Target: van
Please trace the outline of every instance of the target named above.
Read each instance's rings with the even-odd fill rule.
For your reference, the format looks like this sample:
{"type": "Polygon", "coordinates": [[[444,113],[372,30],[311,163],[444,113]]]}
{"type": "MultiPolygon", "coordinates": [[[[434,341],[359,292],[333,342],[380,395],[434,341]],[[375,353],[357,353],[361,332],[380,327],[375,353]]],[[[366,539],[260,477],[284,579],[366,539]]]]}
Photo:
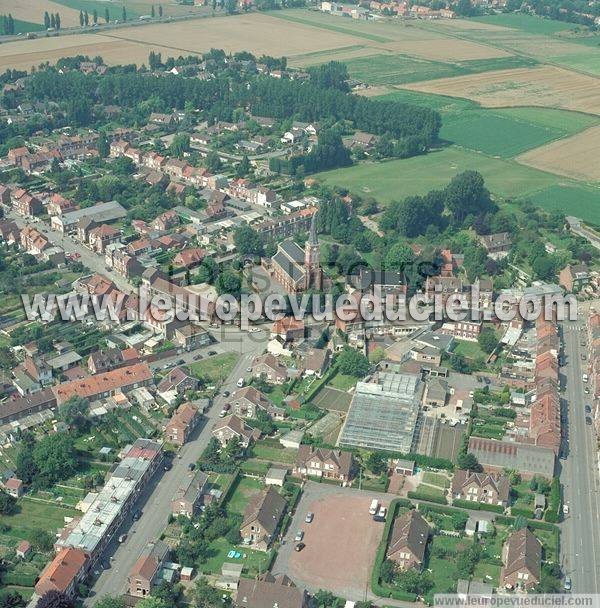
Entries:
{"type": "Polygon", "coordinates": [[[369,510],[369,514],[374,516],[377,512],[379,507],[379,503],[377,499],[373,499],[370,506],[369,510]]]}
{"type": "Polygon", "coordinates": [[[376,521],[381,522],[385,522],[386,517],[387,513],[387,508],[383,506],[381,506],[378,511],[374,516],[373,514],[373,520],[376,521]]]}
{"type": "Polygon", "coordinates": [[[244,378],[239,378],[237,382],[237,386],[240,388],[242,388],[244,385],[244,378]]]}

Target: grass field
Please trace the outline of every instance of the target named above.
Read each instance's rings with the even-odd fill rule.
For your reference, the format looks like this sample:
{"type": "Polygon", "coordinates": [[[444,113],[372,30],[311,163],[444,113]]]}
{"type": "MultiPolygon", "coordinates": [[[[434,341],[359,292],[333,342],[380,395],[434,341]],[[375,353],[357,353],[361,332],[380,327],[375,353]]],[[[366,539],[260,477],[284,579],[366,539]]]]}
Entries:
{"type": "Polygon", "coordinates": [[[14,515],[2,517],[2,521],[11,528],[3,534],[20,540],[33,538],[40,531],[47,531],[52,533],[60,528],[64,527],[64,517],[73,517],[77,512],[73,509],[56,506],[24,498],[19,500],[19,512],[14,515]]]}
{"type": "Polygon", "coordinates": [[[330,185],[342,185],[352,191],[365,196],[371,196],[384,203],[411,195],[424,194],[433,189],[444,187],[457,173],[470,169],[480,171],[486,180],[486,183],[492,192],[503,197],[518,198],[556,184],[558,177],[526,167],[509,160],[497,159],[453,146],[421,156],[402,160],[398,159],[379,163],[362,163],[349,168],[335,170],[318,174],[318,178],[330,185]]]}
{"type": "Polygon", "coordinates": [[[600,188],[570,183],[563,183],[551,186],[530,194],[526,198],[541,207],[550,210],[577,216],[590,222],[596,225],[600,225],[600,188]]]}
{"type": "Polygon", "coordinates": [[[189,366],[192,374],[201,379],[207,384],[217,384],[223,381],[232,371],[239,356],[237,353],[230,352],[213,356],[197,362],[189,366]]]}
{"type": "Polygon", "coordinates": [[[242,477],[239,481],[233,493],[227,503],[227,509],[232,512],[241,514],[243,515],[244,511],[250,500],[260,492],[265,485],[260,481],[252,478],[242,477]]]}

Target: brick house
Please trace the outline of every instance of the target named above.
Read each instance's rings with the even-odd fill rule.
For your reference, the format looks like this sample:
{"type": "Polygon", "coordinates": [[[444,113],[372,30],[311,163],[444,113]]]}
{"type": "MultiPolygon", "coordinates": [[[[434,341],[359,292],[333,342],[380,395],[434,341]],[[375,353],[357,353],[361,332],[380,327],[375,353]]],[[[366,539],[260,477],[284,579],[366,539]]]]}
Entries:
{"type": "Polygon", "coordinates": [[[502,474],[486,473],[479,473],[471,471],[461,470],[457,470],[454,474],[452,481],[451,490],[453,499],[457,499],[493,505],[500,505],[504,507],[508,506],[510,491],[510,483],[508,477],[502,474]]]}
{"type": "Polygon", "coordinates": [[[158,541],[149,543],[144,550],[139,558],[134,565],[128,577],[129,588],[128,591],[130,596],[142,598],[148,596],[151,592],[157,581],[159,572],[169,553],[169,548],[167,544],[159,540],[158,541]]]}
{"type": "Polygon", "coordinates": [[[166,440],[176,445],[180,446],[184,445],[193,431],[196,427],[200,419],[198,411],[191,403],[183,403],[177,409],[165,427],[165,436],[166,440]]]}
{"type": "Polygon", "coordinates": [[[159,392],[166,392],[171,390],[175,390],[181,395],[190,390],[197,390],[199,383],[198,379],[190,375],[188,369],[182,366],[178,366],[169,371],[157,387],[159,392]]]}
{"type": "Polygon", "coordinates": [[[420,570],[423,564],[427,544],[430,532],[430,528],[428,524],[418,511],[412,510],[395,519],[386,555],[387,558],[396,563],[398,567],[402,570],[413,568],[420,570]]]}
{"type": "Polygon", "coordinates": [[[262,410],[271,414],[275,408],[274,404],[260,391],[251,386],[236,390],[232,395],[231,402],[232,412],[238,416],[245,418],[251,418],[256,417],[258,411],[262,410]]]}
{"type": "Polygon", "coordinates": [[[203,497],[207,490],[208,475],[199,469],[188,482],[177,490],[171,501],[171,512],[175,517],[181,515],[190,518],[194,517],[198,512],[203,501],[203,497]]]}
{"type": "Polygon", "coordinates": [[[44,569],[40,575],[38,581],[35,586],[35,591],[37,595],[42,596],[50,591],[58,591],[70,597],[75,597],[78,583],[83,580],[86,573],[86,568],[88,557],[81,549],[68,547],[60,550],[52,561],[44,569]]]}
{"type": "Polygon", "coordinates": [[[92,229],[89,233],[88,238],[88,242],[92,250],[101,254],[105,252],[107,245],[120,241],[121,233],[120,231],[106,224],[104,224],[92,229]]]}
{"type": "Polygon", "coordinates": [[[500,575],[500,586],[510,590],[521,591],[527,591],[533,588],[540,582],[541,576],[542,546],[540,542],[528,528],[522,528],[509,536],[503,548],[502,557],[503,566],[500,575]]]}
{"type": "Polygon", "coordinates": [[[3,488],[6,493],[15,498],[19,498],[23,495],[24,491],[24,486],[23,481],[15,477],[11,477],[3,483],[3,488]]]}
{"type": "Polygon", "coordinates": [[[308,445],[302,444],[299,449],[293,471],[294,475],[308,476],[306,475],[336,479],[342,481],[350,481],[353,475],[354,463],[353,458],[351,453],[346,451],[318,448],[308,445]]]}
{"type": "Polygon", "coordinates": [[[245,510],[240,528],[240,534],[243,540],[255,549],[266,551],[274,539],[280,522],[285,512],[287,504],[285,499],[271,485],[268,488],[252,498],[245,510]]]}
{"type": "Polygon", "coordinates": [[[236,608],[261,608],[277,606],[279,608],[308,608],[311,604],[309,596],[306,590],[298,588],[287,576],[282,574],[275,576],[268,572],[257,579],[240,578],[235,603],[236,608]]]}
{"type": "Polygon", "coordinates": [[[559,284],[565,288],[569,292],[578,292],[588,284],[591,279],[588,266],[584,264],[574,265],[569,264],[559,272],[559,284]]]}
{"type": "Polygon", "coordinates": [[[236,415],[230,415],[216,423],[211,432],[212,436],[216,438],[224,448],[232,438],[237,437],[241,445],[245,448],[253,441],[260,437],[260,430],[250,428],[241,418],[236,415]]]}
{"type": "Polygon", "coordinates": [[[288,379],[287,368],[272,355],[268,353],[255,358],[252,364],[252,374],[257,377],[263,377],[268,383],[282,384],[288,379]]]}

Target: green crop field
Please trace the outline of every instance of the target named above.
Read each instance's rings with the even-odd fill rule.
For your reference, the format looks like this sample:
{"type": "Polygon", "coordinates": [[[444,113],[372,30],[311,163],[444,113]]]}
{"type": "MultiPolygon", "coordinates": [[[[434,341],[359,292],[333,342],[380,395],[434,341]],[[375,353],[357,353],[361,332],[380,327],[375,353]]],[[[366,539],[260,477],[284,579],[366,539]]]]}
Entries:
{"type": "Polygon", "coordinates": [[[105,8],[109,8],[110,20],[122,20],[122,9],[125,5],[128,20],[138,19],[140,15],[146,14],[150,14],[150,5],[145,11],[143,6],[133,4],[130,2],[106,2],[106,0],[56,0],[57,3],[76,10],[88,11],[91,25],[91,18],[94,10],[96,10],[99,18],[99,23],[104,23],[105,8]]]}
{"type": "Polygon", "coordinates": [[[578,132],[598,122],[591,116],[564,111],[524,108],[492,110],[483,109],[469,110],[444,116],[440,137],[450,142],[495,156],[508,158],[558,139],[578,132]]]}
{"type": "Polygon", "coordinates": [[[475,102],[465,99],[440,95],[419,92],[409,90],[397,89],[373,98],[374,99],[385,101],[395,101],[428,107],[441,113],[442,115],[447,114],[459,113],[467,110],[482,107],[475,102]]]}
{"type": "Polygon", "coordinates": [[[381,55],[359,57],[345,61],[350,75],[354,78],[372,85],[395,85],[408,83],[496,70],[535,66],[535,61],[524,58],[511,56],[498,58],[466,61],[452,63],[427,60],[401,54],[389,55],[381,55]]]}

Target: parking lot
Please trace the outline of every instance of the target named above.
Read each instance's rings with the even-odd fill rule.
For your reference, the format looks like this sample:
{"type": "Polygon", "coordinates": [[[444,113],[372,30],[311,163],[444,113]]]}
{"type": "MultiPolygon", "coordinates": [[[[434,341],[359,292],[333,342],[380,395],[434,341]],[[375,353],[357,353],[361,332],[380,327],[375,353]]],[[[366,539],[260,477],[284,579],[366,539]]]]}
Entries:
{"type": "Polygon", "coordinates": [[[384,524],[373,520],[369,513],[369,507],[373,497],[381,498],[384,505],[388,506],[390,497],[385,495],[342,488],[326,484],[319,484],[308,482],[304,493],[274,567],[273,571],[277,573],[284,572],[298,584],[314,590],[325,589],[349,599],[359,600],[369,597],[370,577],[377,549],[382,536],[384,524]],[[304,549],[298,553],[294,549],[294,536],[301,528],[304,532],[304,549]],[[311,524],[303,522],[307,511],[315,513],[311,524]]]}

